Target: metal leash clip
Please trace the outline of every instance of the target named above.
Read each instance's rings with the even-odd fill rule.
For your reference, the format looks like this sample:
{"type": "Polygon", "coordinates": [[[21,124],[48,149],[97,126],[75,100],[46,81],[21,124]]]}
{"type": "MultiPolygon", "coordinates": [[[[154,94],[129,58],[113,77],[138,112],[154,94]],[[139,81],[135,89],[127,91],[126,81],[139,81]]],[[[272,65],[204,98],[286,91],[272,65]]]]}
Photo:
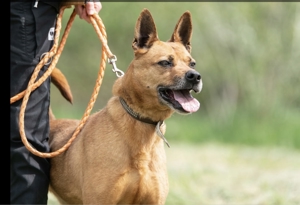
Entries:
{"type": "Polygon", "coordinates": [[[118,77],[122,77],[124,74],[124,72],[122,70],[118,69],[115,62],[117,61],[117,58],[114,54],[112,58],[108,58],[108,62],[110,65],[111,63],[113,67],[112,70],[115,74],[116,72],[116,76],[118,77]]]}

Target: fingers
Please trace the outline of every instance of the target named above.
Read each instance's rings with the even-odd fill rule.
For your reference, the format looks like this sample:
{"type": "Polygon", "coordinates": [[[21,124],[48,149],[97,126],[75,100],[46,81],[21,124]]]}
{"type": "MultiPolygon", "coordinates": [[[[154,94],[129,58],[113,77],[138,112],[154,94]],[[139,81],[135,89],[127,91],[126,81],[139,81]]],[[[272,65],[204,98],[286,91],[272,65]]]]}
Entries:
{"type": "Polygon", "coordinates": [[[100,1],[97,2],[96,3],[95,1],[94,6],[96,13],[99,13],[102,8],[102,5],[100,1]]]}
{"type": "Polygon", "coordinates": [[[80,19],[83,19],[89,23],[91,23],[89,17],[89,15],[92,15],[99,12],[102,8],[102,5],[100,1],[96,1],[98,2],[86,2],[85,6],[81,5],[76,5],[75,8],[76,13],[79,15],[80,19]]]}
{"type": "Polygon", "coordinates": [[[102,9],[102,5],[101,2],[97,1],[99,2],[87,2],[86,5],[86,11],[88,15],[94,15],[92,14],[97,13],[102,9]]]}
{"type": "Polygon", "coordinates": [[[84,17],[85,12],[84,9],[85,9],[83,5],[75,5],[75,10],[80,19],[83,19],[84,17]]]}

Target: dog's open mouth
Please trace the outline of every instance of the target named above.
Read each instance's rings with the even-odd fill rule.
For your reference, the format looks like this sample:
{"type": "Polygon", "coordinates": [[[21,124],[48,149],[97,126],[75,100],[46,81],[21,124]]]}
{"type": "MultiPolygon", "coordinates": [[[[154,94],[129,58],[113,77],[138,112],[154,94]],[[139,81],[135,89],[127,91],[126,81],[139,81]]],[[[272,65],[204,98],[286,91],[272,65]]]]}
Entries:
{"type": "Polygon", "coordinates": [[[163,100],[170,104],[176,110],[186,113],[191,113],[195,112],[200,108],[200,104],[198,100],[193,97],[190,92],[192,91],[189,89],[178,90],[174,90],[166,88],[159,88],[159,93],[163,100]]]}

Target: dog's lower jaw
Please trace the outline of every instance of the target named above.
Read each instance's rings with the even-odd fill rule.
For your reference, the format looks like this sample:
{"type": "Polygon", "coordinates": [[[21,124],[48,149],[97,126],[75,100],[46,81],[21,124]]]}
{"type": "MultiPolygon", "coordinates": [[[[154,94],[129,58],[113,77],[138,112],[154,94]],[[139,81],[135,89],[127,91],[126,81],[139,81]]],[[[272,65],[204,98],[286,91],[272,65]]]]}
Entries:
{"type": "Polygon", "coordinates": [[[195,112],[200,108],[200,103],[189,93],[193,90],[189,89],[173,89],[161,87],[159,87],[158,90],[158,97],[160,101],[171,109],[180,114],[189,114],[195,112]]]}

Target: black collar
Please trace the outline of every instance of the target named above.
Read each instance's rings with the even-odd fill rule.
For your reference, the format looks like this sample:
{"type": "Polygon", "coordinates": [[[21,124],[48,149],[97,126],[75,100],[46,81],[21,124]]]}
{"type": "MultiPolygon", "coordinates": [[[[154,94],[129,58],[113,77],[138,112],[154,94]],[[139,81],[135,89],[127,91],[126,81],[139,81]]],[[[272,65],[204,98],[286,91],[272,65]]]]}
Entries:
{"type": "Polygon", "coordinates": [[[145,118],[140,116],[141,115],[137,113],[132,110],[127,104],[123,98],[119,97],[120,101],[120,102],[125,110],[126,110],[128,114],[137,120],[141,121],[142,122],[150,124],[157,125],[159,121],[154,121],[149,118],[145,118]]]}
{"type": "Polygon", "coordinates": [[[164,124],[164,121],[154,121],[149,118],[145,118],[140,116],[141,115],[137,113],[132,110],[127,104],[123,98],[119,97],[120,102],[123,107],[127,112],[127,113],[135,119],[145,123],[151,124],[156,126],[155,129],[156,132],[158,136],[162,138],[167,145],[169,147],[170,147],[169,143],[168,143],[160,129],[160,126],[164,124]]]}

